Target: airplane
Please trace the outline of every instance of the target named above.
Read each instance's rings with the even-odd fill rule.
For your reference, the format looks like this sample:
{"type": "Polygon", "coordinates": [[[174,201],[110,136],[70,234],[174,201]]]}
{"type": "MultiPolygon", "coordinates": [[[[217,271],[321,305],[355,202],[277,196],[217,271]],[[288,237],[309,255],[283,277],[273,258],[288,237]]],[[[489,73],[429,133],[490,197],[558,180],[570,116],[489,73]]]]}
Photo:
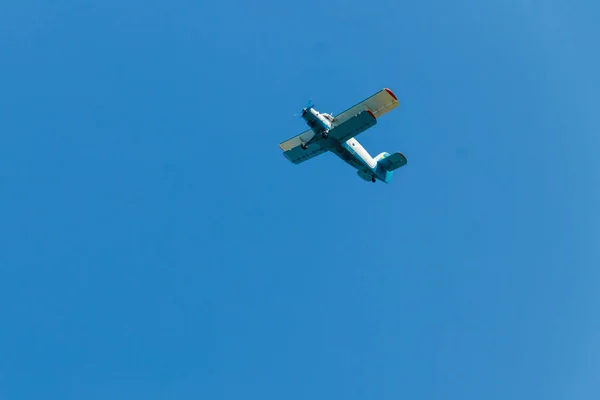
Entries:
{"type": "Polygon", "coordinates": [[[279,144],[284,156],[294,164],[299,164],[326,152],[331,152],[356,169],[358,176],[366,181],[370,181],[374,183],[378,180],[389,184],[393,175],[393,171],[407,164],[407,159],[402,153],[398,152],[391,154],[383,152],[373,158],[354,137],[377,124],[377,119],[399,105],[398,99],[390,89],[385,88],[373,95],[335,116],[317,111],[310,102],[302,110],[301,116],[310,128],[304,132],[279,144]]]}

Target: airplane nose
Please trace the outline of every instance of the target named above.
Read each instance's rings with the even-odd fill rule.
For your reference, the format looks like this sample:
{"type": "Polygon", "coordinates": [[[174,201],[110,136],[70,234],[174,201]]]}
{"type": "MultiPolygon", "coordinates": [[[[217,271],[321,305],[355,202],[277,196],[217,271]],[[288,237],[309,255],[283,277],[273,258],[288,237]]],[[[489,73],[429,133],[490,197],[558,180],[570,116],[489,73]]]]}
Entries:
{"type": "Polygon", "coordinates": [[[308,109],[304,108],[302,110],[302,114],[300,115],[304,116],[306,114],[307,110],[308,109]]]}

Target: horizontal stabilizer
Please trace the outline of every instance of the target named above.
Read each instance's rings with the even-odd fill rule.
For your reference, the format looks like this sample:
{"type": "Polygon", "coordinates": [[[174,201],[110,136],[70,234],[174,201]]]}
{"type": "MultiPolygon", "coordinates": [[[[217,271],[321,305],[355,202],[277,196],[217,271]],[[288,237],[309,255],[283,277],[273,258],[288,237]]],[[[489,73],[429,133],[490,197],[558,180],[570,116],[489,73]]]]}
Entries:
{"type": "Polygon", "coordinates": [[[373,175],[365,173],[364,171],[360,170],[358,170],[357,173],[359,177],[366,181],[370,181],[369,182],[373,180],[373,175]]]}
{"type": "Polygon", "coordinates": [[[407,164],[407,158],[401,153],[397,152],[390,155],[379,160],[378,163],[380,165],[387,171],[392,171],[401,167],[407,164]]]}

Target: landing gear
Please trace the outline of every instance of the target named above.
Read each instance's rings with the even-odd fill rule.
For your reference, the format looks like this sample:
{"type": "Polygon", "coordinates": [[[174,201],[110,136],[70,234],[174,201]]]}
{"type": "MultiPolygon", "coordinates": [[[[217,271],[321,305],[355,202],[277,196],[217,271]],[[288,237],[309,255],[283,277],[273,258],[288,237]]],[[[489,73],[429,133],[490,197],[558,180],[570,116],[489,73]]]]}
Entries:
{"type": "Polygon", "coordinates": [[[374,184],[376,182],[376,178],[374,177],[373,176],[371,180],[374,184]]]}
{"type": "MultiPolygon", "coordinates": [[[[309,142],[301,142],[301,148],[304,150],[306,150],[308,145],[314,141],[315,141],[315,136],[312,136],[314,137],[307,141],[309,142]]],[[[327,131],[323,131],[322,133],[321,131],[321,136],[323,139],[327,139],[328,137],[328,133],[327,131]]]]}

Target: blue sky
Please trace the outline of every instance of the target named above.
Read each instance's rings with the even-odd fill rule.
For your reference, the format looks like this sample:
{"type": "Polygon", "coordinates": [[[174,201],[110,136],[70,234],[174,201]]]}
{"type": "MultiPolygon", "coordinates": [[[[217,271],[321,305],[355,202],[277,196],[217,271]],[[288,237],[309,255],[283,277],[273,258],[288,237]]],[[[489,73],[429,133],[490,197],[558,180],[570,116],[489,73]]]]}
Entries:
{"type": "Polygon", "coordinates": [[[0,399],[188,399],[595,399],[600,396],[599,223],[598,103],[600,59],[597,49],[599,5],[591,1],[497,1],[359,2],[354,0],[311,3],[105,0],[101,2],[21,0],[0,5],[0,102],[1,110],[0,183],[3,190],[0,237],[0,399]],[[328,153],[298,167],[283,158],[277,144],[307,128],[296,114],[310,97],[319,110],[337,113],[386,86],[393,89],[402,104],[358,139],[372,153],[402,151],[409,161],[389,185],[364,183],[352,169],[328,153]]]}

